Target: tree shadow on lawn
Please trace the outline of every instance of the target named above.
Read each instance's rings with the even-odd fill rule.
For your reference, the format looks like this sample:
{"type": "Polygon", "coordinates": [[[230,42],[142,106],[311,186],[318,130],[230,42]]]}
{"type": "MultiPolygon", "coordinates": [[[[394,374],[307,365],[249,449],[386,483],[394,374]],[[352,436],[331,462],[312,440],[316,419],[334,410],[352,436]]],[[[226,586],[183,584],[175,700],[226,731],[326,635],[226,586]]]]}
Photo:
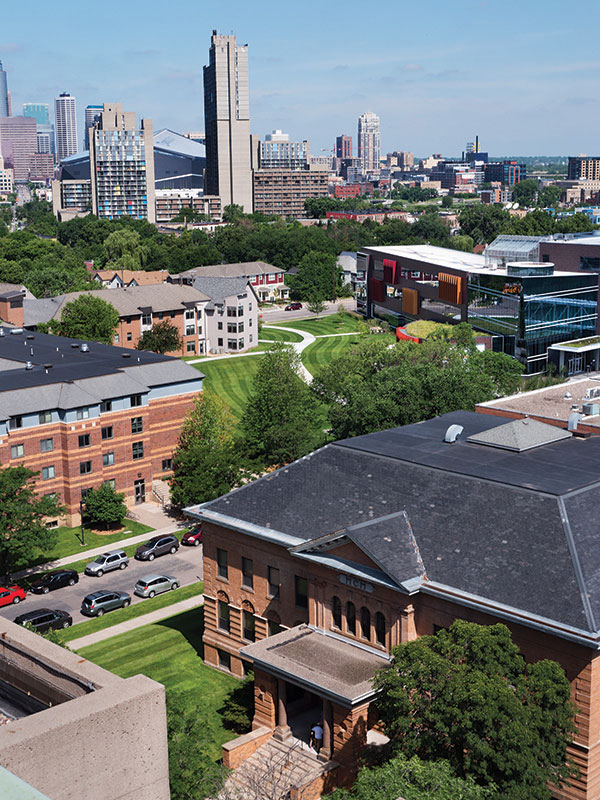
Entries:
{"type": "Polygon", "coordinates": [[[204,629],[204,606],[198,607],[155,623],[156,624],[179,631],[187,640],[192,646],[200,658],[204,661],[204,648],[202,640],[204,629]]]}

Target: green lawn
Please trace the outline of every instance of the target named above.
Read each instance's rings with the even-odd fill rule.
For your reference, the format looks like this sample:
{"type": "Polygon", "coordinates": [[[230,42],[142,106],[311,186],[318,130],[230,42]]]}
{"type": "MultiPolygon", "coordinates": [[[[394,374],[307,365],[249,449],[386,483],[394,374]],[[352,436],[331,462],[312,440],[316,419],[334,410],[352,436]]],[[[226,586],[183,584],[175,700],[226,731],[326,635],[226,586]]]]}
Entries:
{"type": "Polygon", "coordinates": [[[125,678],[142,673],[166,686],[167,693],[184,693],[189,699],[189,706],[202,705],[215,720],[215,728],[211,732],[214,744],[212,753],[215,760],[221,757],[221,744],[235,738],[235,734],[222,726],[218,712],[229,692],[239,687],[241,682],[231,676],[204,665],[202,658],[203,608],[198,608],[156,623],[148,625],[77,651],[81,656],[125,678]]]}
{"type": "Polygon", "coordinates": [[[175,590],[163,593],[126,608],[113,611],[102,616],[89,619],[84,622],[78,623],[59,633],[61,641],[68,642],[128,620],[140,617],[151,612],[195,596],[203,592],[203,581],[198,581],[175,590]]]}
{"type": "MultiPolygon", "coordinates": [[[[332,360],[340,356],[350,347],[357,344],[359,340],[358,336],[338,336],[319,339],[307,347],[302,353],[301,357],[305,366],[312,375],[315,375],[318,370],[325,365],[329,364],[332,360]]],[[[380,334],[376,336],[370,337],[379,341],[383,339],[388,340],[391,345],[395,342],[395,335],[390,335],[380,334]]]]}
{"type": "Polygon", "coordinates": [[[332,334],[353,332],[357,330],[359,321],[357,317],[345,312],[342,324],[339,324],[337,314],[330,315],[317,319],[306,319],[297,321],[276,322],[271,324],[274,326],[284,326],[308,332],[316,336],[332,334]]]}
{"type": "Polygon", "coordinates": [[[264,326],[259,333],[259,340],[274,342],[299,342],[304,338],[299,334],[288,331],[279,331],[272,327],[264,326]]]}
{"type": "Polygon", "coordinates": [[[237,419],[241,418],[261,356],[235,357],[210,361],[205,361],[195,366],[206,375],[205,385],[213,390],[228,403],[237,419]]]}

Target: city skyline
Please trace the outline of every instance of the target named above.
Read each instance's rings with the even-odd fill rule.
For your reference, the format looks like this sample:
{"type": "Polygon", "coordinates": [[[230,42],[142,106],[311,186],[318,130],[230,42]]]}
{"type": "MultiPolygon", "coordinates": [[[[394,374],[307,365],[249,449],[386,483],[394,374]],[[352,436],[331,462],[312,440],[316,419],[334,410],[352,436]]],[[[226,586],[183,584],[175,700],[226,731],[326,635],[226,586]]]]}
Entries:
{"type": "MultiPolygon", "coordinates": [[[[301,19],[290,9],[271,15],[272,0],[265,0],[260,13],[238,1],[226,0],[208,16],[199,14],[191,0],[174,0],[169,9],[174,18],[189,21],[165,30],[152,15],[140,15],[143,5],[137,0],[126,6],[107,0],[90,33],[74,0],[64,0],[60,16],[37,0],[33,5],[39,24],[32,29],[17,8],[6,8],[0,46],[0,57],[7,72],[14,112],[27,102],[51,103],[64,90],[78,98],[78,134],[83,133],[83,109],[89,104],[118,101],[155,120],[155,129],[196,130],[203,128],[202,66],[206,63],[205,44],[213,28],[224,34],[234,32],[240,44],[249,43],[251,131],[260,136],[276,127],[288,131],[292,140],[310,139],[313,154],[333,149],[337,134],[354,134],[358,117],[370,108],[381,118],[381,152],[406,149],[422,156],[438,150],[448,155],[459,155],[472,131],[478,132],[488,151],[496,155],[560,155],[597,150],[594,132],[600,120],[595,101],[599,88],[598,61],[581,54],[580,26],[556,0],[495,3],[491,0],[457,0],[452,4],[429,0],[418,6],[382,1],[369,29],[360,24],[360,3],[349,0],[343,13],[308,0],[301,19]],[[586,122],[574,136],[571,117],[585,114],[586,122]],[[79,35],[85,47],[60,48],[62,40],[76,41],[79,35]],[[113,45],[108,55],[104,45],[108,35],[113,45]],[[115,29],[113,11],[123,23],[115,29]]],[[[585,17],[593,29],[600,12],[594,0],[580,0],[577,18],[585,17]]]]}

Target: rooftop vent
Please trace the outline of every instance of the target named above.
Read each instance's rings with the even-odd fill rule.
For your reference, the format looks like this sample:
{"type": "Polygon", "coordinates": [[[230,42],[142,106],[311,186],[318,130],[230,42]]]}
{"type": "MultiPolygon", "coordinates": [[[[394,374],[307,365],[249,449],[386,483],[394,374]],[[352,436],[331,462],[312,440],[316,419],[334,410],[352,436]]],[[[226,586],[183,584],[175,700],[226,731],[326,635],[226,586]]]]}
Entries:
{"type": "Polygon", "coordinates": [[[459,435],[463,432],[463,426],[454,424],[449,426],[445,434],[444,438],[444,442],[449,443],[454,443],[459,435]]]}
{"type": "Polygon", "coordinates": [[[569,415],[567,430],[573,432],[577,431],[578,422],[581,418],[582,415],[578,412],[574,412],[569,415]]]}
{"type": "Polygon", "coordinates": [[[14,328],[10,330],[11,334],[16,335],[23,333],[23,329],[21,328],[14,328]]]}
{"type": "Polygon", "coordinates": [[[74,349],[78,349],[79,347],[80,346],[76,343],[72,343],[71,346],[74,349]]]}
{"type": "Polygon", "coordinates": [[[3,327],[0,327],[0,337],[1,337],[5,336],[5,332],[3,327]]]}
{"type": "Polygon", "coordinates": [[[127,353],[123,353],[122,356],[124,358],[131,358],[131,354],[127,353]]]}
{"type": "Polygon", "coordinates": [[[33,365],[31,361],[27,361],[25,367],[26,370],[30,370],[33,369],[33,365]]]}
{"type": "Polygon", "coordinates": [[[89,352],[89,345],[86,343],[82,343],[80,347],[80,351],[84,353],[87,352],[89,352]]]}
{"type": "Polygon", "coordinates": [[[31,340],[35,339],[35,336],[32,334],[28,334],[26,337],[26,339],[31,340]]]}
{"type": "Polygon", "coordinates": [[[53,367],[53,364],[49,363],[47,363],[43,365],[46,370],[47,370],[53,367]]]}
{"type": "Polygon", "coordinates": [[[564,396],[564,399],[572,399],[572,394],[568,391],[567,391],[564,396]]]}

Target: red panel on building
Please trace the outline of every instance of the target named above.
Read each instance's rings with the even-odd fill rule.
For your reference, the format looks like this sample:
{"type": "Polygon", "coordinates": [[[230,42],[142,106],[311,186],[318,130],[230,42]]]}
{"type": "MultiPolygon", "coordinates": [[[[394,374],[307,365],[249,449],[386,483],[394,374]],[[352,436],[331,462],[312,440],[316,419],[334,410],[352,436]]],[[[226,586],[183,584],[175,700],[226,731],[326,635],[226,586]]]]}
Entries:
{"type": "Polygon", "coordinates": [[[369,285],[370,299],[373,301],[383,301],[385,297],[385,287],[384,282],[371,276],[369,280],[369,285]]]}
{"type": "Polygon", "coordinates": [[[388,259],[384,259],[383,263],[384,273],[384,282],[392,284],[396,282],[396,268],[397,266],[396,261],[388,259]]]}

